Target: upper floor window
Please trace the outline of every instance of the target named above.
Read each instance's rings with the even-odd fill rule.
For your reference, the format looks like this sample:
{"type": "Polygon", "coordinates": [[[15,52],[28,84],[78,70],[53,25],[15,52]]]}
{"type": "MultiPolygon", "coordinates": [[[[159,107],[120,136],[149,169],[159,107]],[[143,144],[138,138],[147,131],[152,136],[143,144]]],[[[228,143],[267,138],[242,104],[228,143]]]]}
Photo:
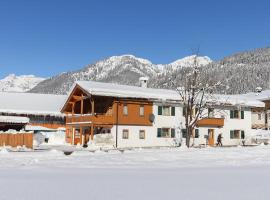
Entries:
{"type": "Polygon", "coordinates": [[[142,104],[139,109],[139,114],[140,116],[144,116],[144,106],[142,104]]]}
{"type": "Polygon", "coordinates": [[[241,119],[239,118],[244,119],[244,111],[234,110],[230,110],[230,118],[233,119],[241,119]]]}
{"type": "Polygon", "coordinates": [[[158,115],[171,116],[175,116],[175,107],[171,106],[158,106],[158,115]]]}
{"type": "Polygon", "coordinates": [[[123,113],[124,115],[128,115],[128,108],[127,104],[124,104],[123,109],[123,113]]]}
{"type": "Polygon", "coordinates": [[[210,118],[214,117],[214,109],[212,108],[208,108],[208,117],[210,118]]]}

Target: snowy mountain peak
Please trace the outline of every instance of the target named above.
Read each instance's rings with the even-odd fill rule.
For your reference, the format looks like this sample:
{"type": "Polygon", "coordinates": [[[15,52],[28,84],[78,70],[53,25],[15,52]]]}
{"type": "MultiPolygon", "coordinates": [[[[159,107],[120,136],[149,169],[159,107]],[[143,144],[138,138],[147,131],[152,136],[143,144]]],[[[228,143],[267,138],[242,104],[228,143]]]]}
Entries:
{"type": "Polygon", "coordinates": [[[16,76],[15,74],[11,74],[4,78],[5,79],[0,80],[0,91],[3,92],[25,92],[33,88],[39,83],[44,80],[46,79],[38,77],[37,77],[33,75],[26,75],[16,76]]]}
{"type": "MultiPolygon", "coordinates": [[[[174,69],[176,69],[180,67],[189,67],[193,65],[194,64],[194,60],[196,56],[197,55],[191,55],[175,61],[167,65],[170,66],[174,69]]],[[[199,66],[204,66],[212,62],[212,61],[209,57],[205,56],[197,56],[197,61],[199,66]]]]}

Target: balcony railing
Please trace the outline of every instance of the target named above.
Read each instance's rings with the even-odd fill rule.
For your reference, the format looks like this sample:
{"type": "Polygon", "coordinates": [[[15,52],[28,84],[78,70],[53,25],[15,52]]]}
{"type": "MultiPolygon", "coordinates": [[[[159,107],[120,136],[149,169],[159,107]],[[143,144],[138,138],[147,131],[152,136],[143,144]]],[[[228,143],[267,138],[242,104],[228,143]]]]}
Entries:
{"type": "Polygon", "coordinates": [[[68,115],[66,119],[67,123],[68,124],[73,123],[71,124],[76,124],[76,123],[80,124],[81,123],[98,124],[113,124],[114,120],[112,115],[102,114],[97,114],[93,115],[89,114],[91,115],[68,115]]]}
{"type": "Polygon", "coordinates": [[[199,120],[198,119],[197,126],[200,127],[220,127],[224,126],[224,118],[203,118],[199,120]]]}

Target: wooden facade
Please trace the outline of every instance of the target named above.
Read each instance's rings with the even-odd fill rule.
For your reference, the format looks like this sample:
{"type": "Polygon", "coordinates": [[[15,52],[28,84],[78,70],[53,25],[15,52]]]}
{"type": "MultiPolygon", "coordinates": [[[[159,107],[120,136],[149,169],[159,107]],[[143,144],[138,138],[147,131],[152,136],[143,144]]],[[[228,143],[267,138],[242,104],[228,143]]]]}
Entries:
{"type": "Polygon", "coordinates": [[[223,127],[224,125],[224,118],[203,118],[199,120],[198,119],[197,126],[198,127],[223,127]]]}
{"type": "Polygon", "coordinates": [[[62,112],[66,114],[67,142],[74,144],[86,144],[90,138],[92,141],[95,134],[104,133],[110,132],[111,128],[116,125],[151,126],[152,124],[149,119],[149,117],[153,112],[153,103],[146,100],[131,99],[92,95],[86,92],[78,86],[76,86],[69,97],[62,110],[62,112]]]}
{"type": "Polygon", "coordinates": [[[33,133],[26,133],[10,134],[6,134],[2,133],[1,135],[0,133],[0,146],[12,146],[10,147],[24,146],[28,148],[33,148],[33,133]]]}

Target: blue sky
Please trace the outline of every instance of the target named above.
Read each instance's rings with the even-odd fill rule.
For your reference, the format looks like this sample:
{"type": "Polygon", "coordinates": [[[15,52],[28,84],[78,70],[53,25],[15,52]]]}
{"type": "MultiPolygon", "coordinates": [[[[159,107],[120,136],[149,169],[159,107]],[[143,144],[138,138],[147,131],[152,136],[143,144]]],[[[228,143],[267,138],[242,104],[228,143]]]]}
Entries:
{"type": "Polygon", "coordinates": [[[123,0],[26,0],[0,0],[0,78],[12,73],[19,74],[33,74],[45,77],[51,76],[61,72],[79,69],[85,65],[113,55],[131,54],[148,59],[155,63],[168,63],[191,54],[199,47],[201,55],[206,55],[215,60],[240,51],[261,47],[267,47],[270,43],[270,1],[227,0],[123,0]]]}

